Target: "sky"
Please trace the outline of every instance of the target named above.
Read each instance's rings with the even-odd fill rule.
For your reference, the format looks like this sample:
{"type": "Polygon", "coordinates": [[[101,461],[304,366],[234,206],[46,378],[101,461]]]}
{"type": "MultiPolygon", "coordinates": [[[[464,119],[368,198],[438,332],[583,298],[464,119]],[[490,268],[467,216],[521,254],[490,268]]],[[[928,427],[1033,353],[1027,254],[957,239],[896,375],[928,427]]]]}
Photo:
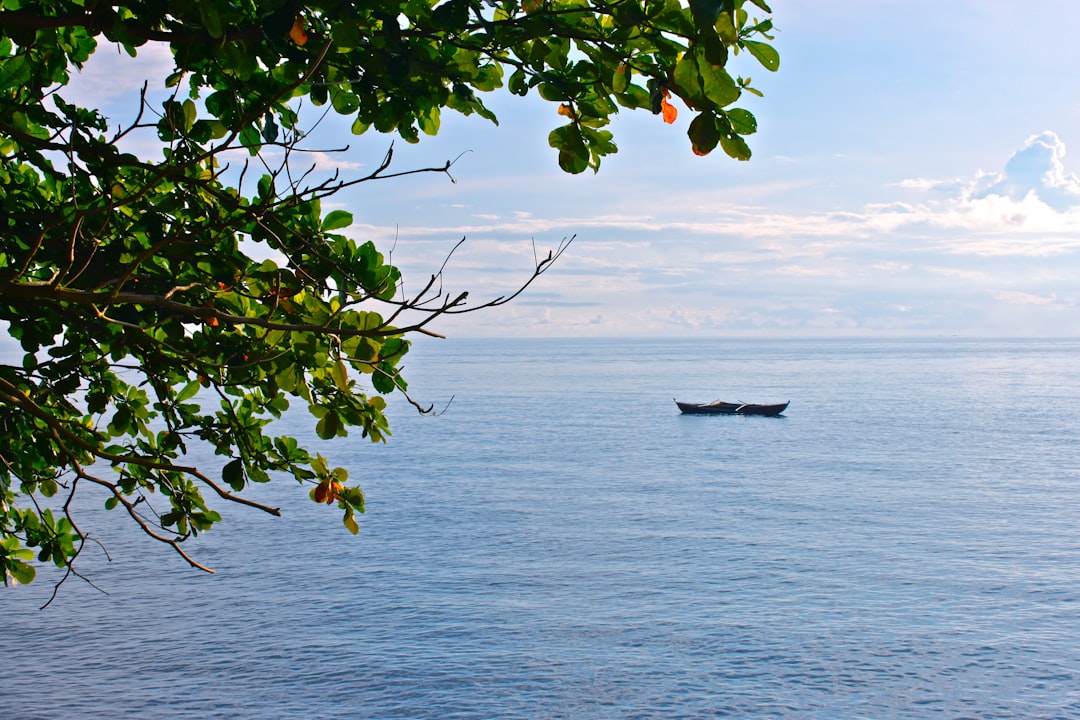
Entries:
{"type": "MultiPolygon", "coordinates": [[[[611,125],[621,152],[604,160],[598,174],[562,174],[546,134],[562,122],[555,105],[495,92],[485,97],[501,124],[445,112],[440,134],[413,146],[395,141],[395,170],[429,167],[456,158],[452,177],[424,174],[356,186],[323,205],[352,211],[356,222],[346,233],[375,243],[402,269],[407,289],[418,290],[462,238],[466,240],[445,265],[444,286],[449,293],[468,290],[474,304],[512,291],[532,270],[535,255],[575,238],[557,263],[517,300],[499,308],[442,320],[432,329],[456,337],[514,336],[821,337],[1055,337],[1080,335],[1080,63],[1080,4],[1071,1],[951,0],[773,0],[780,70],[770,74],[745,53],[733,59],[735,73],[750,77],[765,96],[738,103],[756,114],[760,131],[748,139],[754,158],[742,164],[717,151],[704,159],[693,155],[685,131],[691,115],[687,110],[673,126],[642,110],[622,113],[611,125]]],[[[73,88],[113,117],[131,106],[130,88],[165,57],[147,50],[134,63],[109,52],[92,62],[73,88]]],[[[378,163],[394,138],[374,133],[351,137],[347,123],[328,120],[318,131],[326,149],[349,145],[348,152],[318,156],[322,169],[361,174],[378,163]]]]}

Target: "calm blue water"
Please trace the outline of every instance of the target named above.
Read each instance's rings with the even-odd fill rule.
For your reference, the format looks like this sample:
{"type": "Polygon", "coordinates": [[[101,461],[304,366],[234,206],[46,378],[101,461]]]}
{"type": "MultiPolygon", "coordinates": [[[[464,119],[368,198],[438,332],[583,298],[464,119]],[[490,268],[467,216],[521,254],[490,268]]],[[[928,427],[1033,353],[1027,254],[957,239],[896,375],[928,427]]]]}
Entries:
{"type": "Polygon", "coordinates": [[[311,504],[291,482],[262,489],[262,498],[288,504],[284,520],[237,508],[193,549],[218,575],[187,570],[173,554],[147,545],[111,521],[99,532],[114,561],[89,551],[83,568],[109,596],[72,581],[46,610],[49,573],[32,586],[0,591],[0,718],[172,717],[177,718],[1080,718],[1080,419],[1080,341],[940,341],[450,341],[418,347],[406,364],[412,391],[425,402],[456,397],[444,416],[424,419],[395,404],[395,435],[386,447],[351,438],[321,450],[365,486],[370,505],[358,539],[346,534],[335,510],[311,504]],[[782,418],[680,416],[671,399],[792,402],[782,418]]]}

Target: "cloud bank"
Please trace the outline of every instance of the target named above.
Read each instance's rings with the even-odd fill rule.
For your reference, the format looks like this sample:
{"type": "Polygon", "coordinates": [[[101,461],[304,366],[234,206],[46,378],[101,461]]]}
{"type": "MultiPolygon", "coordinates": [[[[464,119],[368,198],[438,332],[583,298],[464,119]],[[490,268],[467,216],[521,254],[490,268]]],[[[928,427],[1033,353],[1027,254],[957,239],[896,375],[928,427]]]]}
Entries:
{"type": "MultiPolygon", "coordinates": [[[[1080,296],[1073,279],[1080,276],[1080,179],[1067,169],[1065,141],[1047,130],[1030,137],[994,172],[976,170],[961,178],[910,178],[880,187],[881,200],[844,210],[802,212],[765,201],[749,205],[726,204],[705,193],[688,205],[683,190],[674,188],[643,211],[624,212],[598,201],[594,214],[562,214],[556,205],[545,211],[487,213],[484,218],[464,204],[461,223],[404,224],[394,229],[405,264],[465,235],[474,251],[463,253],[457,279],[474,287],[504,289],[530,265],[533,247],[576,233],[577,243],[537,286],[545,295],[495,318],[479,318],[466,331],[481,334],[529,333],[602,334],[666,333],[733,334],[920,334],[961,331],[976,335],[1075,334],[1080,327],[1080,296]]],[[[388,236],[392,229],[375,225],[357,228],[361,234],[388,236]]]]}

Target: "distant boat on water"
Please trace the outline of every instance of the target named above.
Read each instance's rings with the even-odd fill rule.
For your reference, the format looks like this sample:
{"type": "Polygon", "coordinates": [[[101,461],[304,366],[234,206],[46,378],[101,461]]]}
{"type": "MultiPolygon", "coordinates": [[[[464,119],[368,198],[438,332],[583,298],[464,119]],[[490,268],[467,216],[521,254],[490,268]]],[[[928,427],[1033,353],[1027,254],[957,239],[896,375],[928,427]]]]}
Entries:
{"type": "Polygon", "coordinates": [[[751,415],[776,416],[782,413],[788,406],[789,402],[781,404],[731,403],[717,400],[709,403],[686,403],[675,400],[676,404],[682,413],[686,414],[731,415],[751,415]]]}

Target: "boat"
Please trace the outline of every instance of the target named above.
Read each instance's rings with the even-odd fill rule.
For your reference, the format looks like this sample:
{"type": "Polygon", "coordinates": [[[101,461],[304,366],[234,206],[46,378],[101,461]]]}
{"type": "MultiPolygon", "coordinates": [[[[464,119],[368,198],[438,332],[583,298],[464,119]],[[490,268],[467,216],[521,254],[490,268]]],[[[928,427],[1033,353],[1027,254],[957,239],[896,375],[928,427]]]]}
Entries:
{"type": "Polygon", "coordinates": [[[788,406],[789,402],[781,404],[731,403],[717,400],[709,403],[686,403],[675,400],[676,404],[683,414],[703,414],[716,415],[720,414],[733,415],[751,415],[774,416],[780,415],[788,406]]]}

